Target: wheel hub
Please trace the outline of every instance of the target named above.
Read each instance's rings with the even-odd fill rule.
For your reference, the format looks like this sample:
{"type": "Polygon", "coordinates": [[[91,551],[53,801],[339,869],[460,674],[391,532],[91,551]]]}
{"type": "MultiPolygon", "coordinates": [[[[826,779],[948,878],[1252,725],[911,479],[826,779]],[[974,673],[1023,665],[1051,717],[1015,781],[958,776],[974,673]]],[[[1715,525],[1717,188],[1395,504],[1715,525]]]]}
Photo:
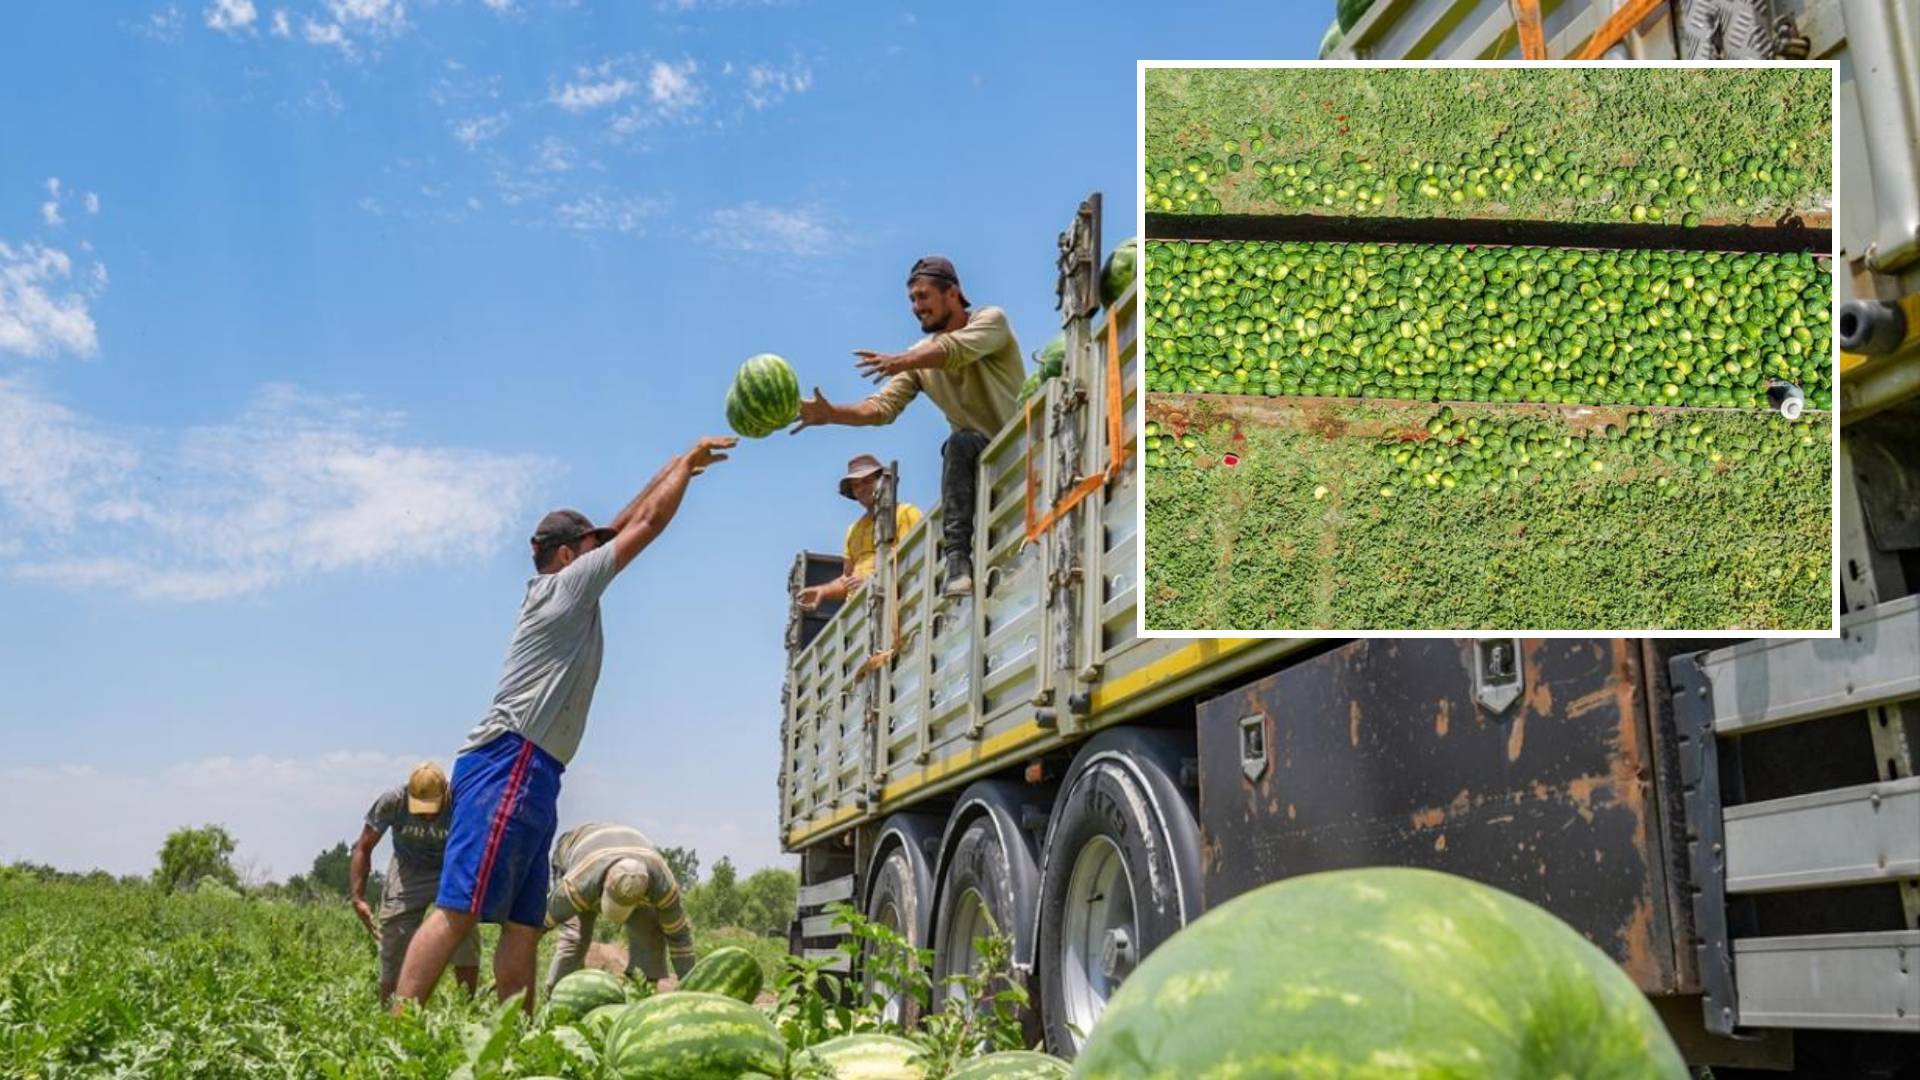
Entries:
{"type": "Polygon", "coordinates": [[[1106,978],[1117,984],[1131,971],[1134,961],[1130,935],[1126,927],[1113,927],[1107,931],[1102,945],[1101,968],[1106,978]]]}

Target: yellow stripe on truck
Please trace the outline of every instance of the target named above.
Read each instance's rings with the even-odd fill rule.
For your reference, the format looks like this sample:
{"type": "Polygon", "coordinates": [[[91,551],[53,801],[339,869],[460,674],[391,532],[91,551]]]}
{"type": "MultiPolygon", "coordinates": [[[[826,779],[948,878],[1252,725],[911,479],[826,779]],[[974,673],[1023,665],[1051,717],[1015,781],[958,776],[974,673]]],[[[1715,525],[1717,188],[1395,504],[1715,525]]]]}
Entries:
{"type": "Polygon", "coordinates": [[[1091,709],[1095,715],[1138,694],[1160,687],[1254,644],[1261,639],[1204,638],[1195,640],[1165,657],[1145,665],[1134,671],[1104,682],[1094,689],[1091,696],[1091,709]]]}

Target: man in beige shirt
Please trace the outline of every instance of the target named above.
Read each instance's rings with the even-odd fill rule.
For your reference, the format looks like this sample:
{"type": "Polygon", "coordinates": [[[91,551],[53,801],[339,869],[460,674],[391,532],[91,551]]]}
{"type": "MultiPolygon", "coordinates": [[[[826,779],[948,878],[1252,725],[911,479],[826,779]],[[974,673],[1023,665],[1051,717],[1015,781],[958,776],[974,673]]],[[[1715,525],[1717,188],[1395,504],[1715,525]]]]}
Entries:
{"type": "Polygon", "coordinates": [[[971,596],[978,461],[989,441],[1016,413],[1024,368],[1021,352],[1002,309],[990,306],[971,311],[951,261],[941,256],[927,256],[914,264],[907,283],[911,308],[927,336],[902,353],[855,350],[861,373],[882,382],[881,389],[860,403],[845,405],[830,404],[816,386],[813,398],[801,401],[799,419],[792,431],[828,424],[863,426],[891,423],[914,397],[924,392],[946,415],[952,430],[942,449],[941,514],[946,593],[951,596],[971,596]]]}

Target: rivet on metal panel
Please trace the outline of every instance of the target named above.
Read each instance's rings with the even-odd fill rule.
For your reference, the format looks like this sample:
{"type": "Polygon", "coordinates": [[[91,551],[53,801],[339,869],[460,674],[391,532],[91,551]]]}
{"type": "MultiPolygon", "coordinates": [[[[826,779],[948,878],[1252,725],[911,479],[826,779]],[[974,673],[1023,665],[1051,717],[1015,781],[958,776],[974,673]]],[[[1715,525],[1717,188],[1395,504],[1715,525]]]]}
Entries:
{"type": "Polygon", "coordinates": [[[1266,745],[1264,718],[1259,715],[1251,715],[1241,719],[1239,723],[1241,738],[1241,761],[1243,773],[1249,782],[1258,782],[1268,769],[1269,762],[1266,745]]]}
{"type": "Polygon", "coordinates": [[[1474,647],[1475,669],[1475,697],[1480,704],[1495,714],[1503,713],[1524,693],[1524,676],[1521,668],[1519,640],[1511,638],[1477,640],[1474,647]]]}

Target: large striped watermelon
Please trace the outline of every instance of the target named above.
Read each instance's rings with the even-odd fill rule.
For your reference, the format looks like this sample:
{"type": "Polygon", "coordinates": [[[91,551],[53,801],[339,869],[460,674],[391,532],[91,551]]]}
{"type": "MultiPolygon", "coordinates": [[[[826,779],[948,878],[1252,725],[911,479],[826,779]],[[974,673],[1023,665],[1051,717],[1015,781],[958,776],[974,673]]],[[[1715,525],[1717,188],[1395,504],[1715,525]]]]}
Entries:
{"type": "Polygon", "coordinates": [[[571,973],[560,979],[549,996],[548,1010],[555,1020],[562,1023],[581,1017],[598,1007],[625,1002],[626,998],[626,983],[620,977],[599,969],[583,969],[571,973]]]}
{"type": "Polygon", "coordinates": [[[613,1019],[602,1052],[602,1063],[611,1080],[735,1080],[744,1074],[756,1072],[778,1077],[785,1074],[786,1048],[777,1030],[761,1011],[724,995],[680,990],[641,1001],[613,1019]]]}
{"type": "Polygon", "coordinates": [[[764,984],[764,973],[758,961],[746,950],[736,946],[722,946],[699,960],[679,984],[681,990],[719,993],[751,1004],[759,994],[764,984]]]}
{"type": "Polygon", "coordinates": [[[630,1007],[625,1001],[595,1007],[579,1018],[574,1025],[585,1033],[596,1044],[603,1044],[613,1022],[625,1010],[630,1007]]]}
{"type": "Polygon", "coordinates": [[[1217,1076],[1431,1076],[1685,1080],[1688,1071],[1656,1012],[1614,961],[1553,915],[1514,896],[1464,878],[1406,867],[1323,872],[1271,884],[1227,902],[1172,937],[1143,961],[1112,999],[1073,1066],[1076,1080],[1217,1076]]]}
{"type": "Polygon", "coordinates": [[[1003,1051],[975,1059],[950,1074],[946,1080],[1067,1080],[1071,1070],[1066,1062],[1046,1054],[1030,1051],[1003,1051]]]}
{"type": "Polygon", "coordinates": [[[798,418],[799,388],[797,377],[786,360],[776,354],[764,353],[748,358],[738,371],[726,398],[726,417],[731,427],[740,435],[753,438],[766,437],[798,418]]]}
{"type": "Polygon", "coordinates": [[[843,1036],[819,1043],[796,1055],[795,1064],[822,1067],[837,1080],[921,1080],[927,1075],[925,1067],[914,1061],[925,1052],[918,1044],[901,1037],[876,1033],[843,1036]]]}

